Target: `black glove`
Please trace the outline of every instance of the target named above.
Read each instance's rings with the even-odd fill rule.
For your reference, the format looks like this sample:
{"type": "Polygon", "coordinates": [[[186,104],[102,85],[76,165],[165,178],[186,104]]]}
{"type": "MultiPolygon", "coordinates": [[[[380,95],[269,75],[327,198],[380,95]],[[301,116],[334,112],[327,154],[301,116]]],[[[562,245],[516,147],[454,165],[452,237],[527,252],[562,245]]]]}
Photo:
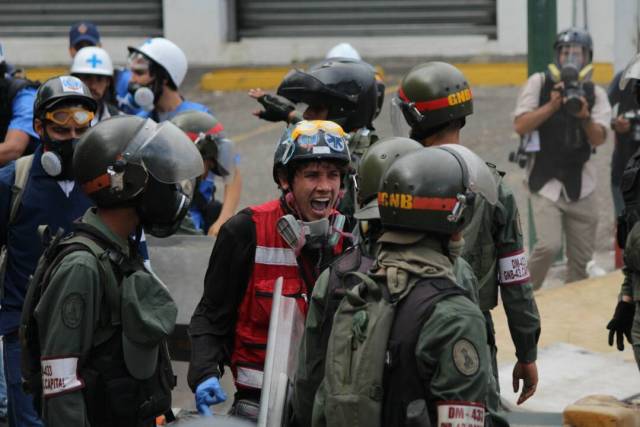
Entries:
{"type": "Polygon", "coordinates": [[[266,94],[256,99],[265,108],[259,113],[258,117],[268,121],[275,122],[284,121],[288,123],[289,113],[294,110],[294,105],[275,96],[266,94]]]}
{"type": "Polygon", "coordinates": [[[619,301],[616,307],[612,320],[608,323],[607,328],[609,332],[608,342],[611,347],[613,344],[615,334],[616,337],[617,347],[619,351],[624,351],[624,335],[630,344],[632,344],[631,335],[631,330],[635,311],[635,307],[634,303],[619,301]]]}

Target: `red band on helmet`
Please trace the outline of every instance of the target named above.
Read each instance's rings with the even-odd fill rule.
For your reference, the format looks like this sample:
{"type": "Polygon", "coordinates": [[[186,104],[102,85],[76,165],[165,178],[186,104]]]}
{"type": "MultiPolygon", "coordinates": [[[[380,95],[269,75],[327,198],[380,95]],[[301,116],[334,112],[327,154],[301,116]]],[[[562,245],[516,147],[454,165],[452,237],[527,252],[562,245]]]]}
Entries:
{"type": "Polygon", "coordinates": [[[457,198],[443,198],[425,197],[413,196],[413,208],[417,210],[424,210],[447,211],[452,211],[455,206],[457,202],[457,198]]]}
{"type": "Polygon", "coordinates": [[[91,194],[105,188],[109,187],[111,183],[110,178],[108,174],[103,174],[81,185],[83,190],[86,194],[91,194]]]}
{"type": "MultiPolygon", "coordinates": [[[[432,111],[460,104],[464,102],[470,101],[472,97],[470,88],[466,88],[449,96],[427,101],[417,101],[413,103],[419,112],[432,111]],[[462,94],[463,98],[459,98],[460,94],[462,94]]],[[[405,94],[402,88],[399,88],[398,93],[399,97],[404,101],[408,103],[412,102],[405,94]]]]}
{"type": "MultiPolygon", "coordinates": [[[[224,130],[223,125],[220,123],[217,124],[206,132],[203,133],[206,135],[217,134],[224,130]]],[[[194,141],[199,137],[200,133],[201,132],[185,132],[189,138],[193,141],[194,141]]]]}

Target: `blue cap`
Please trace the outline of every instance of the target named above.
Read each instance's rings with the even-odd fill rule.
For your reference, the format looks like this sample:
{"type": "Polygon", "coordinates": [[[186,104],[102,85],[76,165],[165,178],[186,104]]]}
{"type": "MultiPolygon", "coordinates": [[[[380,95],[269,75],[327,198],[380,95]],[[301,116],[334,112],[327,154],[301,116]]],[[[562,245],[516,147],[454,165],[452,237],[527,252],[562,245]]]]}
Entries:
{"type": "Polygon", "coordinates": [[[74,46],[83,41],[91,42],[94,45],[98,45],[100,42],[100,35],[96,25],[94,23],[87,21],[82,21],[72,25],[69,32],[69,36],[70,46],[74,46]]]}

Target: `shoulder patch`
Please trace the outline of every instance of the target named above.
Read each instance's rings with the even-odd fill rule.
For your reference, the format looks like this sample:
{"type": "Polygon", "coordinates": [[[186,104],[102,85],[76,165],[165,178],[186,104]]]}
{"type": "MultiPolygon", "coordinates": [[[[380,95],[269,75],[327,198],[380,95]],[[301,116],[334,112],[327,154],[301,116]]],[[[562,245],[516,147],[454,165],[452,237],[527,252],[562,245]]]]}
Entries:
{"type": "Polygon", "coordinates": [[[455,366],[459,372],[466,376],[471,376],[477,373],[480,366],[479,355],[476,348],[469,340],[464,339],[460,339],[453,345],[453,360],[455,366]]]}
{"type": "Polygon", "coordinates": [[[78,293],[72,293],[64,298],[61,310],[62,320],[65,326],[71,329],[77,328],[80,324],[84,316],[85,304],[83,297],[78,293]]]}

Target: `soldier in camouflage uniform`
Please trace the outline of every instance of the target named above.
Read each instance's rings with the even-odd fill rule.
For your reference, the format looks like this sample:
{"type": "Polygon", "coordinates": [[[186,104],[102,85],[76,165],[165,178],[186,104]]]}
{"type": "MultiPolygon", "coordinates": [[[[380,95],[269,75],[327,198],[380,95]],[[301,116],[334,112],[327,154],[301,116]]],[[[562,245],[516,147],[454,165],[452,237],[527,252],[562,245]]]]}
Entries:
{"type": "MultiPolygon", "coordinates": [[[[463,257],[471,264],[479,281],[479,305],[486,318],[493,365],[493,372],[498,386],[495,339],[493,324],[490,312],[497,305],[499,289],[508,321],[509,328],[516,350],[517,361],[512,374],[514,392],[518,392],[520,379],[524,384],[517,404],[522,403],[535,393],[538,377],[536,364],[538,339],[540,332],[540,320],[527,267],[527,258],[524,250],[521,224],[514,196],[502,179],[504,174],[491,165],[499,190],[498,203],[493,207],[482,197],[476,198],[476,214],[464,234],[466,243],[463,257]]],[[[465,117],[473,112],[471,91],[463,74],[452,65],[440,62],[431,62],[416,66],[405,76],[393,101],[392,116],[395,132],[402,132],[401,127],[409,124],[411,137],[426,146],[451,143],[459,144],[460,130],[465,125],[465,117]]]]}

